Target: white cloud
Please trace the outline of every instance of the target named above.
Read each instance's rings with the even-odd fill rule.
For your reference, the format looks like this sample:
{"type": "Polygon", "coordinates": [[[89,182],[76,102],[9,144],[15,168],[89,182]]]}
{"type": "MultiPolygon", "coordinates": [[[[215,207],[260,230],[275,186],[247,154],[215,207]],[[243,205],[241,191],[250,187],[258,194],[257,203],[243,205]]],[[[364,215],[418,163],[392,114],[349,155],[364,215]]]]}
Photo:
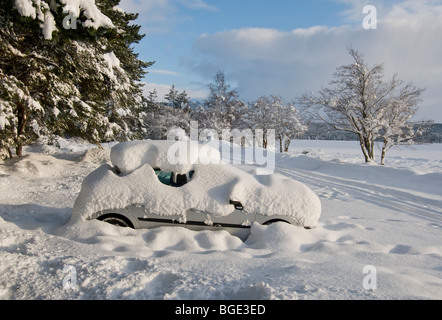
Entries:
{"type": "Polygon", "coordinates": [[[149,94],[155,90],[157,91],[157,93],[158,101],[162,101],[164,100],[164,96],[170,91],[171,86],[166,84],[149,83],[145,83],[144,87],[143,88],[144,96],[149,96],[149,94]]]}
{"type": "Polygon", "coordinates": [[[149,69],[148,71],[149,73],[165,75],[172,76],[181,76],[181,74],[174,71],[158,69],[149,69]]]}
{"type": "MultiPolygon", "coordinates": [[[[360,23],[339,26],[334,28],[318,26],[306,29],[297,29],[290,32],[271,29],[250,28],[227,31],[211,35],[205,33],[194,44],[193,58],[188,65],[207,79],[211,79],[218,70],[223,70],[228,78],[238,84],[238,91],[244,99],[253,99],[265,94],[277,94],[291,99],[307,91],[316,91],[329,82],[335,69],[339,66],[351,62],[346,50],[349,45],[363,52],[371,64],[384,63],[387,77],[397,73],[400,79],[413,82],[417,87],[427,87],[420,113],[442,121],[442,97],[439,92],[442,87],[442,0],[406,1],[394,4],[389,7],[382,6],[382,10],[378,11],[378,30],[363,30],[362,25],[363,16],[361,4],[365,1],[347,0],[337,0],[353,4],[353,8],[360,7],[360,23]]],[[[356,11],[352,10],[352,14],[356,17],[356,11]]]]}
{"type": "Polygon", "coordinates": [[[191,9],[200,9],[214,11],[218,9],[214,6],[207,3],[203,0],[174,0],[178,3],[179,3],[184,6],[191,9]]]}
{"type": "Polygon", "coordinates": [[[216,7],[208,4],[203,0],[122,0],[119,6],[128,12],[138,13],[139,17],[137,23],[142,24],[144,32],[151,34],[156,33],[163,33],[170,32],[175,27],[181,23],[192,19],[184,14],[180,11],[180,7],[183,7],[194,10],[216,10],[216,7]]]}

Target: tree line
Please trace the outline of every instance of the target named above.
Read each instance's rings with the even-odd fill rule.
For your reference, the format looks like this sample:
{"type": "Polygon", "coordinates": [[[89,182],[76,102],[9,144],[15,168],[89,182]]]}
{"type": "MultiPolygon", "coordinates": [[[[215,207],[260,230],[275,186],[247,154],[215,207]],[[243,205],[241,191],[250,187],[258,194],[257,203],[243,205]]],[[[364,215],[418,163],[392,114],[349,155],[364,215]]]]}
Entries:
{"type": "MultiPolygon", "coordinates": [[[[219,72],[215,77],[214,82],[209,85],[209,97],[201,103],[191,104],[184,91],[178,95],[174,86],[166,97],[167,103],[160,106],[164,109],[164,105],[169,107],[166,113],[152,112],[148,124],[149,128],[163,127],[163,131],[172,126],[185,127],[190,120],[195,120],[202,124],[202,128],[211,128],[219,133],[225,128],[274,130],[279,141],[279,152],[288,152],[291,140],[303,136],[309,129],[321,123],[335,130],[348,133],[358,139],[365,162],[375,162],[375,142],[381,142],[381,164],[384,165],[387,152],[394,146],[400,144],[412,144],[421,136],[432,128],[432,121],[417,122],[413,120],[425,89],[419,88],[412,83],[405,83],[396,75],[385,81],[384,68],[381,63],[370,67],[362,53],[350,47],[347,51],[353,60],[351,64],[338,67],[329,85],[316,93],[306,93],[289,103],[277,96],[264,96],[253,102],[245,102],[239,99],[237,92],[231,89],[226,80],[223,72],[219,72]],[[176,96],[184,98],[175,101],[176,96]]],[[[163,138],[160,129],[153,138],[163,138]]],[[[266,147],[265,137],[262,146],[266,147]]]]}
{"type": "Polygon", "coordinates": [[[173,85],[163,102],[157,101],[157,94],[155,90],[149,94],[147,109],[140,116],[145,128],[144,139],[165,139],[169,131],[174,128],[179,128],[189,131],[190,121],[197,121],[199,131],[206,131],[206,135],[211,131],[218,137],[222,137],[223,130],[249,130],[253,132],[257,129],[263,130],[263,136],[262,141],[258,141],[259,146],[266,148],[268,143],[267,136],[267,130],[274,130],[275,136],[280,142],[279,148],[280,152],[287,152],[291,141],[305,132],[308,127],[303,121],[294,103],[285,102],[281,96],[263,96],[252,102],[246,102],[240,98],[236,90],[232,89],[225,77],[224,72],[220,71],[216,74],[213,83],[208,84],[209,92],[208,97],[202,101],[194,101],[190,99],[185,91],[179,92],[173,85]]]}
{"type": "MultiPolygon", "coordinates": [[[[329,85],[316,93],[307,93],[289,102],[278,96],[263,96],[252,102],[241,100],[236,90],[231,88],[222,71],[216,74],[213,82],[208,85],[209,93],[207,99],[196,101],[173,86],[163,101],[158,101],[156,90],[144,97],[142,80],[153,63],[140,60],[132,47],[145,36],[139,33],[141,27],[133,23],[138,14],[128,13],[118,7],[119,0],[84,0],[70,3],[64,0],[3,0],[0,9],[0,157],[22,156],[22,148],[39,137],[46,137],[49,143],[54,143],[58,137],[79,137],[94,143],[140,139],[164,139],[170,129],[176,127],[189,130],[190,121],[198,121],[200,130],[211,130],[220,134],[225,129],[274,130],[281,152],[287,152],[291,141],[306,133],[310,124],[325,123],[335,129],[353,134],[357,137],[366,163],[374,160],[374,141],[382,141],[381,161],[383,165],[387,151],[396,144],[409,143],[425,130],[427,123],[415,123],[412,118],[416,113],[424,90],[399,80],[397,75],[385,81],[383,64],[370,66],[362,53],[352,48],[347,49],[353,63],[337,68],[329,85]]],[[[266,147],[268,142],[265,133],[259,146],[266,147]]]]}

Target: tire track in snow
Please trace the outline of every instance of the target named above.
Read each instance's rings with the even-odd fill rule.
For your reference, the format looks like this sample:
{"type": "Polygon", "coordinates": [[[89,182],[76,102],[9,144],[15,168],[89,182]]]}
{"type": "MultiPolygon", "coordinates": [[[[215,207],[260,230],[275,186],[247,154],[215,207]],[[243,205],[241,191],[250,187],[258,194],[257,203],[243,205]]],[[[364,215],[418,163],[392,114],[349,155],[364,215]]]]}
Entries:
{"type": "Polygon", "coordinates": [[[442,201],[430,199],[400,190],[392,188],[340,178],[335,176],[329,176],[316,172],[298,169],[291,169],[278,167],[276,172],[304,183],[317,189],[329,189],[351,195],[355,198],[391,209],[396,210],[400,209],[405,213],[432,221],[433,222],[442,223],[442,201]]]}

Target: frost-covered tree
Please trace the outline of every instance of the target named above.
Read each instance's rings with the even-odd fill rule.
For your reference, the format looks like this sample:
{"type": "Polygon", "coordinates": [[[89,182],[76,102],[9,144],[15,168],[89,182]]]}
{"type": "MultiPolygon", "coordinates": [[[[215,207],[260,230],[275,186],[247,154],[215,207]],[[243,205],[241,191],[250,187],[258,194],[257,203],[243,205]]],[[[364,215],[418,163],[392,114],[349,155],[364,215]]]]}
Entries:
{"type": "Polygon", "coordinates": [[[15,10],[13,1],[4,1],[0,7],[0,127],[1,141],[0,146],[2,155],[12,156],[11,148],[16,147],[16,154],[21,155],[21,146],[37,135],[39,130],[39,123],[34,120],[45,112],[42,101],[45,97],[42,91],[50,80],[51,69],[56,68],[55,62],[35,50],[35,30],[40,30],[40,26],[33,18],[22,21],[19,13],[15,10]],[[17,21],[14,25],[13,21],[17,21]]]}
{"type": "Polygon", "coordinates": [[[397,92],[392,94],[385,109],[387,110],[385,116],[381,121],[383,128],[381,134],[383,144],[381,154],[381,164],[385,166],[385,159],[387,151],[392,147],[399,144],[411,144],[417,135],[421,135],[428,125],[428,121],[423,121],[419,123],[414,122],[412,118],[418,110],[417,106],[420,101],[422,90],[415,87],[410,83],[408,83],[397,92]]]}
{"type": "Polygon", "coordinates": [[[190,100],[185,92],[180,93],[173,86],[165,99],[168,101],[159,103],[156,90],[151,91],[146,100],[147,103],[144,109],[139,114],[143,130],[143,138],[148,139],[166,139],[169,131],[175,128],[180,128],[188,132],[191,119],[191,110],[189,106],[190,100]]]}
{"type": "Polygon", "coordinates": [[[253,103],[251,105],[249,111],[251,115],[250,119],[253,129],[260,129],[264,131],[263,140],[263,147],[265,148],[268,142],[267,140],[266,131],[274,128],[276,136],[279,140],[280,144],[280,152],[288,152],[289,147],[292,140],[306,131],[307,127],[301,120],[298,111],[292,103],[285,103],[281,97],[275,96],[263,96],[253,103]]]}
{"type": "Polygon", "coordinates": [[[191,119],[191,114],[185,109],[179,109],[160,103],[154,105],[150,107],[148,111],[143,113],[143,125],[145,129],[145,133],[143,137],[150,139],[166,139],[169,131],[173,129],[179,128],[184,130],[188,132],[191,119]]]}
{"type": "Polygon", "coordinates": [[[243,125],[242,118],[248,106],[240,99],[236,91],[231,89],[230,85],[226,81],[225,76],[223,72],[218,72],[216,75],[213,83],[209,84],[209,96],[204,102],[199,114],[200,127],[213,130],[221,134],[223,129],[240,129],[243,125]]]}
{"type": "Polygon", "coordinates": [[[16,154],[21,155],[22,146],[31,141],[39,134],[54,136],[60,135],[81,137],[96,143],[106,140],[131,138],[134,134],[133,129],[137,121],[137,112],[143,103],[140,80],[145,73],[144,69],[150,65],[138,59],[131,46],[144,36],[138,34],[139,26],[132,24],[137,15],[127,13],[117,7],[119,0],[85,0],[81,1],[65,0],[3,0],[0,10],[0,132],[2,139],[0,147],[7,155],[12,156],[11,148],[16,148],[16,154]]]}
{"type": "Polygon", "coordinates": [[[133,44],[138,42],[145,37],[140,32],[140,26],[133,23],[137,18],[139,14],[128,13],[118,7],[120,0],[96,0],[97,5],[103,13],[111,19],[116,28],[109,29],[106,33],[106,38],[107,46],[102,47],[106,49],[104,55],[113,53],[116,59],[112,59],[114,63],[111,64],[116,77],[115,77],[110,90],[111,98],[107,102],[107,106],[106,115],[108,115],[110,122],[114,122],[121,128],[114,137],[115,139],[122,140],[141,138],[141,132],[142,128],[138,118],[138,114],[145,106],[147,102],[143,95],[143,88],[144,84],[141,81],[146,74],[145,69],[151,66],[154,62],[144,62],[138,58],[138,54],[134,52],[133,44]]]}
{"type": "MultiPolygon", "coordinates": [[[[35,138],[38,134],[39,129],[38,124],[33,120],[29,123],[30,118],[37,113],[42,113],[43,109],[39,102],[32,96],[27,87],[22,84],[19,80],[12,76],[5,75],[0,68],[0,158],[13,156],[11,149],[13,146],[17,146],[16,154],[21,155],[21,150],[20,146],[28,141],[28,139],[35,138]]],[[[8,49],[4,49],[3,53],[7,53],[8,49]]]]}
{"type": "MultiPolygon", "coordinates": [[[[403,126],[404,121],[400,119],[410,119],[414,114],[417,103],[424,90],[414,87],[411,83],[406,85],[394,75],[390,81],[384,81],[384,69],[382,64],[369,66],[362,54],[351,47],[348,51],[353,59],[353,63],[338,68],[329,86],[320,90],[318,94],[304,94],[300,99],[301,104],[315,111],[317,117],[330,124],[337,130],[355,133],[358,137],[363,154],[366,162],[374,161],[375,141],[383,135],[392,132],[401,135],[398,130],[393,129],[403,126]],[[401,117],[395,117],[399,105],[409,105],[405,108],[401,108],[401,117]]],[[[389,137],[387,141],[393,141],[389,137]]]]}
{"type": "Polygon", "coordinates": [[[267,130],[274,129],[273,117],[272,108],[272,99],[267,96],[262,96],[257,100],[251,103],[249,107],[248,114],[249,115],[248,120],[249,127],[253,130],[259,129],[263,131],[263,139],[261,147],[266,148],[268,144],[267,135],[267,130]]]}
{"type": "Polygon", "coordinates": [[[185,90],[180,93],[175,87],[173,84],[169,92],[165,95],[164,99],[167,101],[166,105],[175,108],[180,109],[184,109],[189,108],[190,103],[190,99],[187,94],[185,90]]]}
{"type": "Polygon", "coordinates": [[[279,137],[280,145],[280,152],[288,152],[291,141],[302,134],[307,131],[307,127],[301,120],[299,113],[294,104],[290,103],[284,103],[281,97],[272,97],[273,101],[272,108],[274,113],[274,117],[273,121],[275,126],[276,136],[279,137]]]}

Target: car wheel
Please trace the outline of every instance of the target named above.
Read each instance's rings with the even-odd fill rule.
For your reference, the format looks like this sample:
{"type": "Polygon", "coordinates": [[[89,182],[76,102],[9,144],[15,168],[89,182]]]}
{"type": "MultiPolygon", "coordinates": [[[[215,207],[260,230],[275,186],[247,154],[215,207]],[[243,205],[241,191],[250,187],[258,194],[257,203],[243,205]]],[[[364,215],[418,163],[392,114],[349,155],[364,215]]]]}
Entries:
{"type": "Polygon", "coordinates": [[[106,216],[99,217],[98,220],[117,226],[122,227],[134,228],[132,224],[127,218],[117,215],[104,215],[106,216]]]}
{"type": "Polygon", "coordinates": [[[269,225],[280,222],[285,223],[291,224],[288,221],[280,219],[274,219],[272,220],[267,221],[262,225],[269,225]]]}

